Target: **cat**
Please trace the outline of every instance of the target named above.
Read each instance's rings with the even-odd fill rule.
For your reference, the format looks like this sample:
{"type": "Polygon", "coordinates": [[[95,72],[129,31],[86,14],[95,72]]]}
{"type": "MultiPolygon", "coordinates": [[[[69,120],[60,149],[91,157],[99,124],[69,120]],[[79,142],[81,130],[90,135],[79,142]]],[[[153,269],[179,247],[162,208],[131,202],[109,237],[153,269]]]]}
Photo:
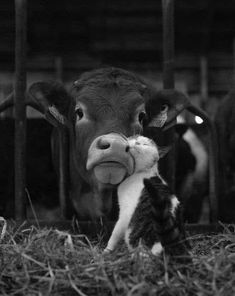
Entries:
{"type": "Polygon", "coordinates": [[[159,149],[153,140],[139,135],[128,138],[129,148],[129,152],[134,161],[134,173],[128,177],[119,185],[117,190],[119,207],[119,216],[107,245],[104,251],[106,253],[113,251],[120,240],[124,238],[129,250],[133,250],[141,243],[151,250],[152,254],[159,255],[164,250],[170,254],[177,255],[188,254],[188,246],[184,238],[186,238],[181,216],[181,208],[177,197],[173,194],[165,181],[159,173],[158,166],[159,159],[165,155],[169,149],[159,149]]]}

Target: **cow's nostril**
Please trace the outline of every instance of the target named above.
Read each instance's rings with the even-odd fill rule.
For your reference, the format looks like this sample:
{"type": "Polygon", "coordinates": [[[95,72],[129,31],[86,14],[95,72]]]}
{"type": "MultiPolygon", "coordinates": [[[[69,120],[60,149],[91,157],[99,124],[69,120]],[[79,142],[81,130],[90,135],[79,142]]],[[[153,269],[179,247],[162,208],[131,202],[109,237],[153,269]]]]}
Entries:
{"type": "Polygon", "coordinates": [[[129,152],[130,148],[129,145],[127,145],[125,151],[128,152],[129,152]]]}
{"type": "Polygon", "coordinates": [[[97,148],[98,148],[102,150],[106,150],[106,149],[110,148],[111,145],[110,142],[104,139],[100,139],[97,144],[97,148]]]}

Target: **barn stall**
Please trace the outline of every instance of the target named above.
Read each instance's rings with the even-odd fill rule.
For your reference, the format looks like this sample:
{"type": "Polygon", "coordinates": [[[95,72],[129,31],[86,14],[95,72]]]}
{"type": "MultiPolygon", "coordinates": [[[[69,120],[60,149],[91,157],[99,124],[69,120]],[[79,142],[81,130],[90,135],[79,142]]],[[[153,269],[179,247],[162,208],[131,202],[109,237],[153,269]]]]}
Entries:
{"type": "MultiPolygon", "coordinates": [[[[141,61],[135,63],[135,67],[139,67],[138,72],[142,71],[144,72],[143,68],[147,67],[148,69],[147,75],[153,78],[153,66],[150,67],[150,63],[145,60],[149,60],[149,55],[154,50],[157,54],[158,58],[153,60],[157,63],[155,68],[162,68],[159,65],[158,59],[161,58],[160,49],[163,51],[163,74],[162,81],[164,89],[174,89],[174,83],[174,13],[171,2],[164,4],[163,8],[156,6],[157,14],[154,18],[163,20],[163,46],[160,41],[157,45],[155,39],[150,38],[149,43],[152,42],[152,46],[147,49],[135,49],[136,59],[141,61]],[[163,19],[161,16],[163,10],[163,19]],[[144,56],[148,57],[145,59],[142,57],[144,56]]],[[[110,5],[110,8],[106,7],[107,13],[107,25],[104,21],[100,23],[96,16],[103,11],[102,5],[90,8],[90,6],[82,7],[87,14],[87,22],[90,21],[90,30],[92,30],[95,20],[99,26],[99,30],[103,31],[106,27],[108,32],[112,29],[117,31],[118,22],[118,18],[125,20],[126,24],[130,31],[117,36],[116,40],[112,40],[111,34],[112,33],[107,33],[107,41],[104,41],[103,47],[100,51],[99,57],[103,53],[104,57],[101,57],[99,63],[94,63],[94,68],[101,64],[110,63],[110,59],[114,59],[114,65],[123,66],[123,60],[126,59],[130,51],[128,43],[126,46],[126,52],[122,58],[117,44],[114,46],[112,51],[107,48],[112,47],[112,42],[120,43],[120,38],[127,38],[126,34],[132,34],[133,26],[132,22],[142,19],[141,17],[146,18],[146,16],[138,16],[140,8],[137,3],[135,9],[124,12],[120,8],[110,5]],[[112,14],[115,12],[115,9],[120,9],[119,13],[114,18],[112,14]],[[109,22],[113,22],[110,26],[109,22]],[[114,56],[109,58],[112,54],[114,56]]],[[[68,55],[61,46],[63,40],[57,32],[54,31],[56,42],[52,42],[50,37],[46,35],[46,31],[42,31],[42,36],[45,36],[45,40],[50,43],[47,48],[48,52],[39,56],[38,51],[40,52],[40,44],[34,44],[32,41],[32,47],[36,48],[32,58],[28,58],[27,65],[29,69],[28,78],[28,83],[30,83],[35,75],[40,78],[44,75],[49,78],[62,79],[67,83],[71,82],[71,77],[64,77],[67,75],[71,75],[75,70],[75,69],[67,68],[67,63],[68,55]],[[38,63],[42,67],[47,67],[45,71],[47,73],[31,73],[30,65],[32,61],[38,63]],[[53,53],[55,53],[54,57],[50,60],[47,56],[53,53]],[[55,72],[53,74],[49,74],[51,70],[55,72]],[[52,66],[55,69],[47,69],[52,66]],[[43,59],[47,58],[44,63],[43,64],[43,59]]],[[[15,109],[15,118],[19,116],[23,118],[25,111],[20,102],[23,99],[17,99],[18,87],[22,93],[22,87],[26,89],[26,46],[30,43],[32,36],[39,34],[37,32],[28,34],[28,40],[26,44],[26,14],[26,9],[22,9],[23,13],[16,15],[16,42],[15,55],[16,77],[15,88],[16,92],[15,101],[15,106],[20,105],[15,109]],[[17,108],[21,109],[17,112],[17,108]],[[25,79],[25,86],[23,84],[25,79]],[[19,86],[18,85],[18,81],[20,81],[19,86]]],[[[15,153],[17,153],[21,156],[15,156],[15,179],[15,199],[17,200],[15,210],[15,216],[17,220],[23,220],[26,218],[25,205],[26,196],[25,195],[25,159],[25,128],[23,126],[15,146],[16,147],[21,146],[20,150],[15,149],[15,153]]],[[[38,4],[33,5],[29,4],[27,9],[28,13],[28,28],[31,28],[32,32],[37,29],[32,21],[32,27],[30,22],[34,15],[38,17],[42,16],[45,17],[53,13],[53,21],[49,25],[53,26],[53,23],[57,21],[62,14],[63,4],[61,3],[55,11],[48,4],[48,7],[39,2],[38,4]],[[46,16],[40,13],[44,9],[49,9],[47,12],[46,16]]],[[[63,131],[60,130],[61,148],[61,166],[58,185],[53,187],[55,191],[57,186],[59,189],[59,199],[61,207],[62,217],[65,217],[66,209],[66,174],[66,156],[62,152],[64,148],[63,141],[63,131]]],[[[215,162],[217,159],[216,157],[211,161],[209,162],[211,166],[210,171],[210,193],[209,195],[211,215],[210,220],[216,222],[217,218],[216,185],[215,179],[216,177],[215,162]]],[[[199,62],[199,69],[201,73],[200,77],[201,81],[200,90],[202,100],[205,100],[207,89],[206,58],[205,58],[200,51],[199,62]]],[[[160,34],[162,29],[156,22],[152,15],[147,18],[150,23],[143,25],[143,28],[135,29],[138,34],[144,38],[148,36],[151,26],[156,25],[156,28],[152,27],[160,34]]],[[[174,153],[171,152],[167,160],[166,171],[169,172],[167,178],[171,183],[174,183],[175,174],[174,169],[174,153]]],[[[101,40],[93,40],[91,36],[90,38],[94,44],[90,47],[91,53],[90,55],[87,50],[87,55],[94,56],[92,52],[97,52],[96,44],[101,44],[101,40]]],[[[84,58],[80,58],[87,63],[86,67],[80,65],[82,62],[77,62],[79,69],[76,69],[79,74],[83,70],[93,68],[84,58]]],[[[41,116],[30,108],[27,112],[29,118],[41,116]]],[[[79,50],[79,47],[84,47],[86,43],[81,36],[80,41],[81,41],[78,46],[78,51],[82,51],[82,55],[84,55],[84,48],[79,50]]],[[[185,85],[190,85],[190,83],[176,81],[177,85],[190,93],[186,88],[185,85]]],[[[161,84],[161,79],[160,74],[156,72],[156,78],[154,81],[155,84],[161,84]]],[[[211,139],[212,143],[209,150],[214,150],[216,146],[213,141],[215,141],[215,136],[212,134],[211,139]]],[[[68,48],[70,48],[75,28],[72,28],[70,40],[67,44],[68,48]]],[[[146,14],[150,13],[151,5],[155,5],[150,3],[145,7],[146,11],[146,14]]],[[[172,142],[173,132],[173,128],[169,135],[164,136],[169,138],[169,142],[172,142]]],[[[74,3],[70,3],[72,4],[67,6],[67,13],[71,13],[72,9],[71,8],[74,3]]],[[[2,110],[5,110],[7,106],[7,101],[5,101],[2,106],[2,110]]],[[[185,8],[180,6],[175,9],[181,12],[185,8]]],[[[210,118],[201,111],[196,111],[202,113],[201,116],[206,116],[206,120],[210,118]]],[[[13,97],[8,98],[9,105],[11,104],[13,97]]],[[[190,106],[191,111],[195,112],[194,107],[190,106]]],[[[78,58],[78,54],[74,56],[75,60],[78,58]]],[[[209,130],[212,124],[209,120],[209,130]]],[[[189,72],[183,77],[188,77],[189,72]]],[[[73,26],[73,24],[66,24],[69,26],[73,26]]],[[[212,132],[214,135],[213,127],[212,125],[212,132]]],[[[61,30],[63,31],[64,27],[62,26],[61,30]]],[[[72,66],[68,64],[68,68],[72,66]]],[[[22,98],[22,94],[18,96],[22,98]]],[[[24,123],[25,119],[21,119],[24,123]]],[[[81,35],[81,32],[76,33],[81,35]]],[[[17,132],[14,136],[17,137],[17,132]]],[[[84,25],[83,26],[83,30],[85,30],[84,25]]],[[[47,22],[43,25],[46,26],[47,22]]],[[[17,124],[16,125],[16,131],[17,131],[17,124]]],[[[30,151],[30,147],[27,149],[30,151]]],[[[196,50],[199,51],[198,47],[196,50]]],[[[133,61],[129,63],[134,63],[133,61]]],[[[9,84],[13,81],[7,83],[9,84]]],[[[4,92],[5,87],[2,92],[4,92]]]]}
{"type": "MultiPolygon", "coordinates": [[[[179,1],[175,8],[175,20],[179,19],[182,13],[183,21],[174,27],[174,1],[163,1],[162,4],[151,1],[144,3],[133,2],[131,7],[125,7],[121,4],[103,2],[95,5],[88,3],[82,6],[72,1],[67,3],[58,2],[58,6],[38,2],[37,4],[29,3],[26,9],[26,1],[15,1],[16,16],[15,21],[16,30],[15,39],[15,78],[8,72],[14,66],[5,60],[13,54],[12,49],[7,48],[3,66],[8,70],[1,73],[4,78],[2,111],[14,105],[15,131],[15,212],[14,217],[18,225],[27,220],[26,230],[29,224],[40,226],[50,225],[65,229],[77,228],[82,234],[101,233],[102,225],[79,221],[73,222],[64,220],[51,223],[37,218],[37,211],[34,215],[34,221],[27,219],[26,210],[26,200],[29,194],[26,189],[26,110],[27,100],[25,96],[26,86],[26,71],[32,75],[28,80],[37,80],[41,76],[62,80],[69,85],[74,75],[88,69],[106,64],[121,66],[126,65],[130,69],[138,72],[166,90],[173,89],[175,85],[189,94],[192,98],[199,97],[199,106],[205,106],[210,96],[222,96],[228,91],[232,84],[232,73],[233,60],[232,45],[233,39],[231,27],[223,32],[223,37],[231,40],[229,44],[224,43],[225,54],[221,56],[221,44],[217,45],[219,51],[210,53],[210,48],[216,48],[216,42],[215,33],[222,34],[215,25],[216,12],[231,13],[232,9],[228,12],[228,8],[216,2],[201,2],[197,4],[186,4],[179,1]],[[193,24],[193,17],[201,20],[204,26],[198,27],[197,22],[190,28],[184,23],[187,19],[189,11],[192,17],[188,23],[193,24]],[[75,45],[76,53],[66,52],[65,47],[70,49],[75,38],[79,42],[75,45]],[[11,87],[14,79],[14,95],[10,95],[5,99],[5,91],[11,87]],[[177,42],[180,46],[176,47],[176,59],[174,51],[174,35],[177,42]],[[209,61],[213,61],[214,72],[210,73],[209,61]],[[45,43],[39,41],[36,36],[42,37],[45,33],[45,43]],[[63,16],[63,12],[71,17],[71,23],[63,16]],[[157,69],[161,69],[163,59],[163,79],[157,69]],[[176,67],[176,84],[174,80],[174,63],[176,67]],[[35,19],[44,26],[35,25],[35,19]],[[29,56],[26,63],[26,46],[29,56]],[[144,38],[140,46],[139,37],[144,38]],[[141,23],[141,18],[149,20],[141,23]],[[26,43],[26,30],[29,38],[26,43]],[[82,17],[77,20],[77,13],[82,17]],[[49,33],[53,31],[53,39],[49,33]],[[71,37],[66,34],[71,31],[71,37]],[[188,42],[183,41],[188,36],[188,42]],[[132,40],[130,36],[137,36],[132,40]],[[157,41],[162,39],[163,34],[163,42],[157,41]],[[220,75],[214,74],[221,71],[220,75]],[[26,18],[28,23],[26,27],[26,18]]],[[[209,131],[208,150],[210,154],[214,153],[209,163],[209,211],[208,219],[212,224],[202,225],[188,225],[188,230],[193,233],[210,232],[218,232],[226,228],[218,223],[217,206],[217,152],[216,137],[213,124],[209,116],[203,111],[188,101],[187,110],[202,118],[209,131]]],[[[60,133],[60,166],[57,189],[60,206],[60,217],[65,218],[67,203],[67,188],[66,153],[64,146],[64,139],[63,129],[60,133]]],[[[174,152],[166,160],[167,171],[173,172],[167,176],[170,183],[174,186],[174,152]]],[[[2,1],[3,11],[7,15],[12,8],[2,1]]],[[[172,142],[174,131],[173,127],[169,133],[167,141],[172,142]]],[[[40,116],[31,109],[27,113],[29,117],[40,116]]],[[[12,112],[6,111],[2,121],[7,116],[12,116],[12,112]]],[[[108,223],[109,233],[114,223],[108,223]]],[[[78,294],[82,292],[71,285],[78,294]]],[[[192,121],[194,117],[187,116],[192,121]]]]}

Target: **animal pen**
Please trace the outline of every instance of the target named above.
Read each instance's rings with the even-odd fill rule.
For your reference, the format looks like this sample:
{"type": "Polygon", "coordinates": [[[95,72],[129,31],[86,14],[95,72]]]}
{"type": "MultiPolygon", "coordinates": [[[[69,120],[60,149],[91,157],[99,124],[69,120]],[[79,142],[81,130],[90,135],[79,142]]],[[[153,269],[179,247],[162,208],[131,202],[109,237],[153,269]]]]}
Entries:
{"type": "MultiPolygon", "coordinates": [[[[21,223],[27,219],[26,214],[26,177],[25,179],[26,167],[25,163],[26,157],[26,107],[29,106],[39,109],[30,102],[26,96],[26,46],[27,42],[26,38],[27,24],[27,0],[15,0],[15,78],[14,93],[8,96],[0,105],[0,113],[14,105],[15,111],[15,219],[17,223],[21,223]]],[[[217,223],[217,154],[217,146],[215,129],[211,120],[203,111],[191,104],[188,100],[186,109],[190,112],[201,117],[207,125],[209,132],[210,147],[209,148],[209,189],[210,225],[187,225],[189,230],[202,232],[213,231],[218,231],[219,227],[217,223]]],[[[162,0],[163,28],[163,85],[165,93],[170,93],[174,86],[174,0],[162,0]]],[[[66,208],[66,200],[68,197],[68,181],[67,154],[65,142],[66,140],[63,128],[59,128],[60,141],[59,144],[60,148],[59,163],[59,196],[61,216],[65,218],[66,208]]],[[[174,153],[171,152],[166,161],[168,175],[168,179],[174,185],[174,153]]],[[[78,222],[78,223],[84,233],[88,233],[97,229],[91,222],[78,222]]],[[[58,223],[53,223],[54,226],[69,228],[72,221],[66,221],[62,222],[58,221],[58,223]]],[[[173,139],[174,128],[167,132],[168,141],[172,143],[173,139]]],[[[47,225],[46,221],[38,221],[40,225],[47,225]]],[[[28,221],[29,224],[35,224],[37,221],[28,221]]]]}

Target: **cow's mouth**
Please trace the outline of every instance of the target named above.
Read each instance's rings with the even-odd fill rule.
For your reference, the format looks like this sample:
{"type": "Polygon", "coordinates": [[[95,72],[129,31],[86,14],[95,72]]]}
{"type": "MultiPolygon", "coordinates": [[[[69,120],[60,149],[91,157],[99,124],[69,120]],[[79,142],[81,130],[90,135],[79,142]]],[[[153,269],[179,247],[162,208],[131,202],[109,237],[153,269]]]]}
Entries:
{"type": "Polygon", "coordinates": [[[117,185],[123,181],[123,180],[127,175],[128,174],[127,169],[124,165],[118,162],[114,161],[108,161],[100,163],[94,167],[94,173],[96,178],[100,183],[105,184],[117,185]]]}
{"type": "Polygon", "coordinates": [[[92,142],[88,151],[88,156],[86,165],[86,169],[91,172],[91,173],[98,182],[100,184],[105,184],[105,187],[110,186],[116,186],[125,179],[125,177],[133,173],[134,165],[133,160],[129,152],[129,148],[127,138],[121,135],[113,133],[108,134],[104,135],[98,137],[92,142]]]}

